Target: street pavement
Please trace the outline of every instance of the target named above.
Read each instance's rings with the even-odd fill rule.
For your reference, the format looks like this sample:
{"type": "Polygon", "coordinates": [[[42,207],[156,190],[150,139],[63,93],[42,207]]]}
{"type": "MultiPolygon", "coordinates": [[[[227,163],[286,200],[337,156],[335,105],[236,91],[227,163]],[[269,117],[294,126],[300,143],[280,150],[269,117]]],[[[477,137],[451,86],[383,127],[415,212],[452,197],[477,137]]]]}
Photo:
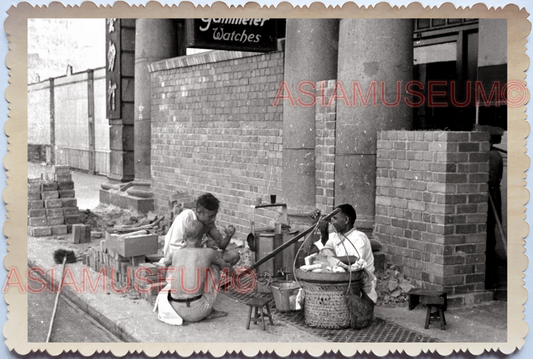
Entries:
{"type": "MultiPolygon", "coordinates": [[[[252,325],[249,331],[245,329],[249,307],[224,294],[218,296],[215,309],[227,312],[229,316],[182,326],[171,326],[158,320],[151,304],[142,299],[126,294],[114,293],[107,281],[107,289],[103,291],[76,293],[70,286],[64,287],[65,295],[81,309],[119,338],[126,341],[147,342],[266,342],[308,343],[322,342],[326,340],[281,321],[275,320],[275,326],[268,325],[266,331],[262,331],[260,327],[252,325]]],[[[507,317],[507,301],[493,301],[488,303],[459,307],[449,307],[446,313],[447,327],[441,331],[438,325],[431,325],[429,329],[424,329],[426,308],[419,306],[410,312],[407,307],[386,308],[379,306],[375,308],[375,315],[382,319],[444,342],[468,343],[472,342],[495,343],[507,341],[508,322],[507,317]]],[[[53,266],[58,274],[61,267],[53,262],[53,251],[59,248],[72,249],[79,255],[87,251],[91,244],[72,244],[68,234],[61,239],[28,237],[28,261],[30,267],[39,266],[47,271],[53,266]]],[[[104,176],[95,176],[73,171],[73,177],[79,209],[91,209],[98,205],[98,193],[101,183],[107,182],[104,176]]],[[[38,177],[40,172],[52,169],[30,163],[28,171],[30,177],[38,177]]],[[[75,276],[81,284],[82,263],[68,264],[75,276]]],[[[95,273],[91,271],[93,283],[97,282],[95,273]]]]}

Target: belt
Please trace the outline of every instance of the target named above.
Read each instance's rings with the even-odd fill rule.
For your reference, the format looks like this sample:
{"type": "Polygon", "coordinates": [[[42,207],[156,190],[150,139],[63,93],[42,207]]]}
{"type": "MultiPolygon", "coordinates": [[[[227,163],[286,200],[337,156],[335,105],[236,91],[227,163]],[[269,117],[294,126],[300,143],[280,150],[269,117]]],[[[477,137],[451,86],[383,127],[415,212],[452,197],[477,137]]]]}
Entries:
{"type": "Polygon", "coordinates": [[[174,302],[187,303],[187,306],[189,306],[191,302],[198,300],[203,296],[202,294],[192,297],[188,298],[178,299],[172,297],[170,291],[168,293],[168,298],[169,302],[172,301],[174,302]]]}

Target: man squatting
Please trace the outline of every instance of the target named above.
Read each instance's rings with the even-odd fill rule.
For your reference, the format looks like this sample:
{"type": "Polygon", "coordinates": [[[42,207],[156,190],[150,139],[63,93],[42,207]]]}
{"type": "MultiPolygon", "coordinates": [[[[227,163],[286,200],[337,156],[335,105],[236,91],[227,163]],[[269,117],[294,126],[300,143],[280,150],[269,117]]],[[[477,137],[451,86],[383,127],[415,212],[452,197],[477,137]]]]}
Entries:
{"type": "Polygon", "coordinates": [[[229,268],[231,274],[232,267],[222,259],[215,249],[199,247],[204,233],[204,224],[196,219],[185,225],[183,233],[184,242],[181,248],[170,252],[165,258],[164,264],[173,268],[168,272],[167,279],[171,286],[167,289],[168,293],[166,298],[172,307],[182,320],[188,322],[197,322],[204,319],[209,319],[226,316],[226,312],[218,311],[213,308],[217,297],[220,269],[229,268]]]}

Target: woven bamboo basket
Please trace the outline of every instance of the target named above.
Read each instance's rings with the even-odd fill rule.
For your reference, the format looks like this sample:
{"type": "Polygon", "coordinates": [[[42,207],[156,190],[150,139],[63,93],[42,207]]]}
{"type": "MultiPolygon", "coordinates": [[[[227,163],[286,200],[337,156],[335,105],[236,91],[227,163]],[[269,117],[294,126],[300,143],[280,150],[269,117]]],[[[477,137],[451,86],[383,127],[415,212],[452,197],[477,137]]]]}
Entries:
{"type": "Polygon", "coordinates": [[[306,272],[296,268],[295,275],[298,282],[304,291],[305,302],[304,307],[305,323],[312,327],[332,329],[342,329],[350,326],[350,314],[347,306],[345,302],[345,297],[349,284],[357,295],[362,287],[363,276],[364,270],[347,273],[320,273],[306,272]]]}

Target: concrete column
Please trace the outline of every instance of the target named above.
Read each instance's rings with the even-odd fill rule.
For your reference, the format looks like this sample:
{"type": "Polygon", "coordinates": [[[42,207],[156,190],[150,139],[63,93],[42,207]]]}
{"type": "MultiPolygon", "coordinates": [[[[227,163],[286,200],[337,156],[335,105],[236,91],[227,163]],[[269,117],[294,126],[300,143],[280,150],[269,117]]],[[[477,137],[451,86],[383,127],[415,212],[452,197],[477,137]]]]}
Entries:
{"type": "Polygon", "coordinates": [[[88,111],[88,143],[89,147],[88,154],[88,172],[94,175],[96,172],[96,164],[95,159],[96,155],[95,142],[95,126],[94,101],[95,97],[94,90],[94,70],[91,69],[87,71],[87,89],[88,97],[87,101],[88,111]]]}
{"type": "Polygon", "coordinates": [[[412,108],[405,103],[405,86],[413,77],[413,57],[412,20],[394,19],[340,19],[338,67],[338,79],[347,93],[349,101],[337,100],[335,183],[335,204],[351,203],[356,208],[358,219],[356,225],[362,229],[371,229],[374,224],[376,168],[376,155],[377,131],[403,129],[409,131],[412,127],[412,108]],[[358,84],[365,100],[367,92],[374,85],[376,92],[370,92],[369,103],[363,104],[357,90],[354,92],[354,84],[358,84]],[[400,92],[396,87],[400,80],[400,92]],[[374,98],[377,106],[371,105],[374,98]],[[395,103],[398,95],[400,99],[399,103],[395,103]],[[382,86],[385,86],[385,93],[382,93],[382,86]]]}
{"type": "Polygon", "coordinates": [[[335,79],[337,75],[338,19],[287,19],[285,51],[285,72],[284,79],[295,101],[299,99],[308,107],[298,103],[293,107],[288,100],[283,100],[283,196],[287,203],[290,213],[306,213],[315,207],[315,108],[312,97],[302,94],[302,90],[315,96],[314,86],[317,81],[335,79]],[[308,83],[299,90],[298,85],[304,81],[308,83]]]}
{"type": "Polygon", "coordinates": [[[151,92],[150,75],[148,69],[148,64],[159,60],[178,56],[178,45],[176,20],[170,19],[136,19],[135,51],[135,77],[134,136],[135,186],[149,186],[151,179],[151,92]]]}

